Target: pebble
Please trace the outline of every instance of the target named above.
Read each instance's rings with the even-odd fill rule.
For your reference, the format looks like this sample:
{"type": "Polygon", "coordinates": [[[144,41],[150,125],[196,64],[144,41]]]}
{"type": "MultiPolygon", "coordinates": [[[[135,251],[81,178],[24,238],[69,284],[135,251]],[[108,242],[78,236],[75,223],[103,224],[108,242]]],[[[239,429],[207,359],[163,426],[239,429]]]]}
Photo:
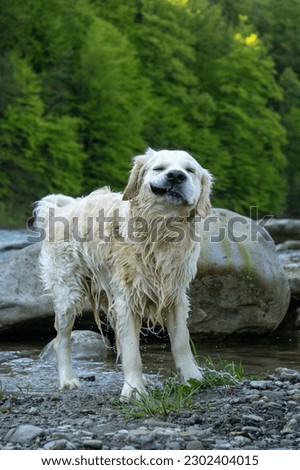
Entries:
{"type": "Polygon", "coordinates": [[[74,450],[74,446],[73,445],[72,447],[70,442],[65,439],[56,439],[58,440],[51,441],[45,444],[43,448],[46,450],[71,450],[70,447],[70,445],[74,450]]]}
{"type": "Polygon", "coordinates": [[[266,380],[255,380],[250,382],[250,387],[255,388],[253,389],[263,390],[267,389],[270,385],[270,381],[266,380]]]}
{"type": "Polygon", "coordinates": [[[230,442],[234,449],[235,448],[240,448],[245,446],[246,445],[251,443],[251,440],[248,438],[244,436],[235,436],[230,442]]]}
{"type": "Polygon", "coordinates": [[[171,450],[180,450],[181,447],[180,442],[181,441],[168,441],[166,444],[167,448],[171,450]]]}
{"type": "Polygon", "coordinates": [[[275,370],[275,374],[280,377],[281,380],[292,381],[298,381],[299,383],[300,377],[300,372],[291,369],[285,368],[278,368],[275,370]]]}
{"type": "Polygon", "coordinates": [[[248,421],[252,422],[259,423],[263,422],[263,418],[260,416],[258,416],[254,414],[250,414],[248,415],[242,415],[242,417],[245,421],[250,422],[248,421]]]}
{"type": "Polygon", "coordinates": [[[91,449],[98,450],[102,449],[102,441],[94,439],[89,439],[91,440],[84,440],[83,443],[83,447],[86,449],[91,449]]]}
{"type": "Polygon", "coordinates": [[[11,429],[5,436],[4,439],[5,442],[17,443],[22,444],[26,444],[28,443],[37,437],[42,435],[43,433],[44,435],[44,430],[41,428],[33,425],[27,424],[25,425],[20,425],[19,427],[11,429]]]}
{"type": "MultiPolygon", "coordinates": [[[[297,427],[298,423],[296,419],[294,418],[289,421],[288,421],[284,427],[281,432],[283,434],[289,434],[294,433],[297,427]]],[[[300,429],[299,430],[300,432],[300,429]]]]}
{"type": "MultiPolygon", "coordinates": [[[[93,393],[80,390],[63,393],[54,399],[44,391],[42,396],[35,395],[3,396],[0,403],[3,411],[0,415],[0,449],[34,449],[57,450],[91,449],[98,450],[162,449],[211,450],[253,449],[258,450],[282,448],[287,449],[298,449],[300,445],[300,372],[280,367],[274,374],[262,380],[244,381],[240,384],[229,387],[217,387],[201,391],[196,398],[197,407],[172,413],[168,416],[157,416],[134,419],[122,415],[120,405],[116,404],[112,405],[112,399],[116,400],[117,392],[113,390],[102,393],[99,398],[99,388],[93,393]]],[[[91,383],[85,387],[96,387],[91,383]]]]}
{"type": "Polygon", "coordinates": [[[186,446],[186,450],[204,450],[205,448],[202,442],[203,441],[197,440],[193,440],[189,442],[188,442],[186,446]]]}

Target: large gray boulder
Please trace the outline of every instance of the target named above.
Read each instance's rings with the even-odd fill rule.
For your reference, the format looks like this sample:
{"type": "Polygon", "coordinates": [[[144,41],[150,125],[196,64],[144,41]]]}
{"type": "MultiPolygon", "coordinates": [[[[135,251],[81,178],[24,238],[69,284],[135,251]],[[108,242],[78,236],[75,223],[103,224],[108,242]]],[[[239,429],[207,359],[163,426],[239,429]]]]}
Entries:
{"type": "MultiPolygon", "coordinates": [[[[202,250],[198,265],[198,275],[191,288],[192,309],[189,321],[189,325],[191,333],[201,333],[226,334],[246,332],[266,332],[274,330],[281,322],[288,310],[290,294],[288,281],[272,240],[264,229],[251,220],[229,211],[217,209],[203,222],[202,250]]],[[[40,250],[40,242],[20,250],[0,263],[0,333],[13,328],[23,329],[24,325],[30,325],[30,331],[38,325],[37,331],[45,331],[45,328],[53,325],[53,304],[50,296],[44,292],[39,276],[38,258],[40,250]]]]}
{"type": "Polygon", "coordinates": [[[38,259],[40,251],[40,244],[36,243],[23,249],[1,261],[0,266],[0,331],[9,329],[30,320],[32,324],[37,320],[41,320],[49,316],[53,317],[53,305],[50,296],[46,294],[42,286],[39,275],[39,266],[38,259]]]}
{"type": "Polygon", "coordinates": [[[276,329],[286,315],[290,299],[290,291],[288,281],[279,258],[273,241],[264,228],[252,220],[230,211],[221,209],[215,209],[210,217],[203,222],[202,251],[199,259],[197,277],[190,290],[192,305],[189,327],[192,333],[222,333],[226,334],[251,332],[264,333],[276,329]]]}

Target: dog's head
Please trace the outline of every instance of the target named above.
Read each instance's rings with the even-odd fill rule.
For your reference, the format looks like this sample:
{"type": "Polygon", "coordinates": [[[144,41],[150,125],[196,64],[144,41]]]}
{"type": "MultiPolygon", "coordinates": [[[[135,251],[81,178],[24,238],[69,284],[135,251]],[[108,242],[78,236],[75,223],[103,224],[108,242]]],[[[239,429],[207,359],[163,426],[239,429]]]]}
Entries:
{"type": "Polygon", "coordinates": [[[123,195],[123,200],[130,200],[136,198],[142,195],[145,200],[153,199],[157,202],[172,206],[187,207],[190,211],[194,211],[202,217],[206,217],[211,209],[210,196],[212,177],[208,171],[201,167],[195,159],[185,151],[168,151],[170,150],[155,151],[149,148],[145,155],[139,156],[134,159],[134,165],[127,185],[123,195]]]}

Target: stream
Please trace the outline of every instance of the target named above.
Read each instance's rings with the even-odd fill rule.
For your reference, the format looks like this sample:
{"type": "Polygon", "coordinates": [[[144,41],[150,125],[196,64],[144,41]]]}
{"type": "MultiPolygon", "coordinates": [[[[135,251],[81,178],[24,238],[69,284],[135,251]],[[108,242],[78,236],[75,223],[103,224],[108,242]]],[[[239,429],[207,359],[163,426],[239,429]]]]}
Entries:
{"type": "MultiPolygon", "coordinates": [[[[265,376],[269,373],[273,373],[276,368],[283,367],[300,370],[300,335],[298,331],[291,334],[277,331],[274,335],[263,338],[259,337],[245,338],[239,340],[227,339],[193,340],[199,356],[199,363],[204,365],[205,358],[209,357],[217,367],[223,360],[242,364],[245,376],[265,376]]],[[[38,393],[50,391],[54,393],[57,389],[58,383],[55,362],[44,362],[39,356],[45,342],[27,342],[18,342],[0,343],[0,389],[12,392],[25,392],[38,393]]],[[[143,342],[141,347],[144,373],[150,378],[154,375],[163,378],[170,376],[174,367],[169,343],[162,339],[143,342]]],[[[111,388],[113,383],[119,389],[122,383],[121,366],[116,363],[116,356],[112,355],[104,361],[98,362],[75,360],[74,366],[79,376],[87,378],[91,377],[99,383],[102,388],[111,388]]]]}

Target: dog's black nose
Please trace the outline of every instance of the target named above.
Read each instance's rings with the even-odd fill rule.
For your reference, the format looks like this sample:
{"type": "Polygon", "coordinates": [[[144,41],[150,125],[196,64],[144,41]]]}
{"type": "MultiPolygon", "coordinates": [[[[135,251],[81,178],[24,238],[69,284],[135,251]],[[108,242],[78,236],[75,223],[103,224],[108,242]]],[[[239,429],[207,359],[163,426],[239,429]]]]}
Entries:
{"type": "Polygon", "coordinates": [[[180,183],[186,180],[187,178],[186,174],[183,171],[179,170],[170,170],[166,175],[169,181],[173,183],[180,183]]]}

